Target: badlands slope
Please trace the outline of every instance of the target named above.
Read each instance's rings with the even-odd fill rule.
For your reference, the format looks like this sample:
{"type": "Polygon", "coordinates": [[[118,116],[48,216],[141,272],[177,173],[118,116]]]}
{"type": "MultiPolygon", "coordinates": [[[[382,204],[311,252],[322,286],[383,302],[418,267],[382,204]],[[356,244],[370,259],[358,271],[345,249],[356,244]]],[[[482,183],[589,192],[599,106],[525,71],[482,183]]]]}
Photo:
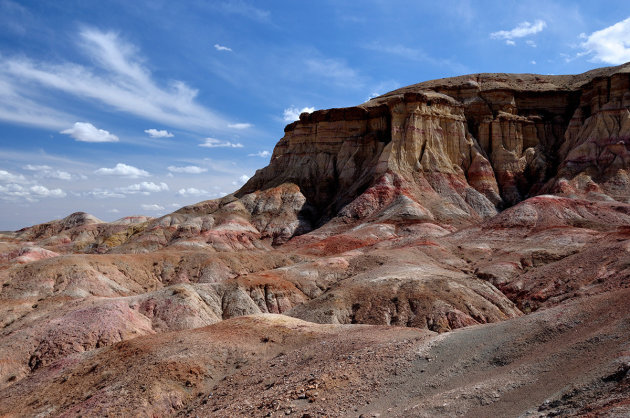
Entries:
{"type": "Polygon", "coordinates": [[[223,198],[188,206],[161,218],[129,217],[109,224],[83,212],[0,236],[0,416],[421,416],[629,416],[630,405],[630,64],[569,76],[518,74],[477,74],[426,82],[396,90],[352,108],[316,111],[287,126],[268,165],[239,190],[223,198]]]}

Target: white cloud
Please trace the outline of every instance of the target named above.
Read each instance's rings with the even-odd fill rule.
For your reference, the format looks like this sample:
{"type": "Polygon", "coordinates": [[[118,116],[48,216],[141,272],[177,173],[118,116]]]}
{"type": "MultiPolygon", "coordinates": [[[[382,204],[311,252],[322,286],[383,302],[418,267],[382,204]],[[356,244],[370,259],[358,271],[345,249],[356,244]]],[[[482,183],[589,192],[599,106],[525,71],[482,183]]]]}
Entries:
{"type": "Polygon", "coordinates": [[[509,39],[505,41],[506,45],[513,46],[517,45],[515,44],[517,43],[509,39]]]}
{"type": "Polygon", "coordinates": [[[40,185],[30,186],[29,190],[34,196],[39,197],[56,197],[58,198],[66,196],[66,193],[62,190],[58,188],[56,189],[49,189],[44,186],[40,185]]]}
{"type": "Polygon", "coordinates": [[[188,166],[180,167],[174,166],[170,166],[166,168],[171,172],[179,173],[194,174],[198,174],[208,171],[206,170],[208,169],[197,166],[188,166]]]}
{"type": "Polygon", "coordinates": [[[244,184],[248,181],[250,177],[244,174],[240,176],[237,181],[234,181],[231,183],[235,186],[243,185],[244,184]]]}
{"type": "Polygon", "coordinates": [[[183,188],[179,190],[178,189],[177,195],[184,196],[184,197],[189,196],[196,196],[209,195],[214,194],[204,190],[191,187],[192,188],[183,188]]]}
{"type": "Polygon", "coordinates": [[[214,48],[218,51],[225,51],[232,52],[232,49],[228,47],[220,45],[221,44],[214,44],[214,48]]]}
{"type": "Polygon", "coordinates": [[[536,20],[533,24],[527,21],[519,23],[516,27],[510,30],[503,30],[491,33],[489,37],[496,39],[505,39],[510,40],[516,38],[520,38],[535,34],[541,32],[546,26],[546,22],[542,20],[536,20]]]}
{"type": "Polygon", "coordinates": [[[536,65],[536,61],[534,60],[533,59],[530,63],[533,65],[536,65]]]}
{"type": "Polygon", "coordinates": [[[120,213],[120,210],[119,210],[115,208],[111,208],[113,209],[109,209],[108,212],[111,213],[120,213]]]}
{"type": "Polygon", "coordinates": [[[536,49],[537,45],[533,40],[526,40],[525,43],[529,46],[536,49]]]}
{"type": "Polygon", "coordinates": [[[54,198],[61,198],[67,195],[63,190],[58,188],[54,189],[50,189],[42,185],[36,184],[30,187],[12,183],[4,185],[0,185],[0,199],[7,200],[18,200],[22,199],[31,202],[36,202],[40,199],[49,197],[54,198]]]}
{"type": "Polygon", "coordinates": [[[74,176],[70,173],[62,170],[56,170],[49,166],[45,165],[35,165],[27,164],[23,169],[36,172],[35,176],[42,178],[49,178],[58,179],[62,180],[69,181],[77,177],[81,178],[83,176],[74,176]]]}
{"type": "Polygon", "coordinates": [[[68,172],[60,170],[51,170],[47,171],[40,172],[40,176],[46,178],[50,178],[63,180],[68,181],[73,180],[74,176],[68,172]]]}
{"type": "MultiPolygon", "coordinates": [[[[60,188],[50,189],[32,180],[28,180],[24,175],[11,173],[5,170],[0,170],[0,199],[7,200],[25,200],[29,202],[35,202],[42,198],[52,197],[53,198],[65,197],[68,194],[60,188]]],[[[46,166],[30,166],[33,167],[48,167],[46,166]]]]}
{"type": "Polygon", "coordinates": [[[630,61],[630,17],[622,21],[618,22],[613,25],[588,35],[582,33],[581,37],[586,40],[580,44],[584,51],[579,55],[591,55],[591,61],[612,64],[621,64],[630,61]]]}
{"type": "Polygon", "coordinates": [[[236,123],[232,124],[228,124],[228,127],[234,129],[242,130],[243,129],[247,129],[253,126],[252,124],[248,123],[236,123]]]}
{"type": "Polygon", "coordinates": [[[271,154],[269,151],[265,150],[264,150],[257,153],[252,153],[247,155],[250,156],[254,156],[264,158],[271,156],[271,154]]]}
{"type": "Polygon", "coordinates": [[[162,182],[158,184],[151,182],[142,182],[140,183],[134,184],[124,187],[117,188],[116,192],[127,194],[132,194],[141,193],[147,195],[153,192],[169,191],[168,185],[162,182]]]}
{"type": "Polygon", "coordinates": [[[311,113],[315,111],[315,107],[304,107],[301,109],[292,106],[283,110],[283,118],[285,122],[292,122],[298,120],[301,113],[311,113]]]}
{"type": "Polygon", "coordinates": [[[0,182],[7,182],[5,183],[14,182],[24,182],[27,180],[26,179],[23,175],[19,174],[14,174],[9,172],[5,170],[0,170],[0,182]]]}
{"type": "Polygon", "coordinates": [[[21,57],[3,57],[0,64],[0,119],[39,126],[49,126],[54,127],[67,126],[69,116],[56,110],[54,91],[61,91],[88,102],[99,102],[115,110],[155,121],[189,129],[205,130],[210,129],[226,131],[227,122],[215,112],[196,102],[197,91],[181,81],[172,81],[165,85],[158,84],[148,69],[142,64],[143,60],[136,47],[124,41],[117,33],[100,31],[92,28],[86,28],[79,32],[79,39],[83,52],[94,65],[90,67],[67,62],[61,64],[36,61],[21,57]]]}
{"type": "Polygon", "coordinates": [[[147,171],[131,166],[122,163],[118,163],[115,167],[111,168],[100,168],[94,172],[95,174],[104,175],[110,175],[121,176],[130,178],[147,177],[151,175],[147,171]]]}
{"type": "Polygon", "coordinates": [[[125,194],[119,193],[114,192],[110,190],[99,188],[97,188],[93,190],[88,192],[85,192],[84,195],[88,197],[92,197],[100,199],[115,198],[126,198],[125,194]]]}
{"type": "Polygon", "coordinates": [[[219,147],[238,148],[243,148],[243,145],[240,143],[233,143],[229,141],[222,141],[212,138],[205,138],[203,143],[198,145],[201,147],[215,148],[219,147]]]}
{"type": "Polygon", "coordinates": [[[143,131],[148,134],[151,138],[169,138],[174,136],[174,135],[166,130],[159,130],[155,129],[151,128],[153,129],[148,129],[143,131]]]}
{"type": "Polygon", "coordinates": [[[118,142],[119,138],[116,136],[105,130],[99,129],[90,123],[84,122],[75,122],[73,127],[62,131],[60,133],[69,135],[78,141],[85,142],[91,142],[95,143],[100,142],[118,142]]]}
{"type": "Polygon", "coordinates": [[[28,164],[24,166],[23,169],[31,171],[43,171],[50,170],[53,168],[47,165],[36,165],[28,164]]]}
{"type": "Polygon", "coordinates": [[[160,211],[165,209],[164,207],[157,204],[142,204],[141,206],[143,210],[152,211],[160,211]]]}
{"type": "Polygon", "coordinates": [[[21,185],[13,183],[4,185],[0,185],[0,197],[4,200],[15,200],[20,198],[29,199],[29,194],[27,189],[21,185]]]}

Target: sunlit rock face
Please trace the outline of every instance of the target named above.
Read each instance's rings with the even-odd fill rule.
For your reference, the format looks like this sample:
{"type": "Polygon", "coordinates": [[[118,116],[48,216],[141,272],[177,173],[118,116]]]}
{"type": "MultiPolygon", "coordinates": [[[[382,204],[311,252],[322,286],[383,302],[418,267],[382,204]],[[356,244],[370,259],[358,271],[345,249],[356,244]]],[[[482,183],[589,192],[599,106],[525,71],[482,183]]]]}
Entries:
{"type": "Polygon", "coordinates": [[[407,196],[399,204],[418,206],[427,218],[456,222],[469,219],[479,219],[496,214],[496,207],[501,201],[495,177],[492,168],[478,144],[468,131],[463,104],[445,95],[429,91],[395,95],[382,103],[370,102],[355,108],[326,110],[302,115],[300,120],[286,127],[285,134],[276,147],[269,166],[259,171],[236,195],[240,195],[285,183],[297,184],[306,198],[305,216],[310,219],[313,226],[318,226],[342,212],[344,216],[362,218],[366,215],[358,207],[355,211],[345,206],[358,199],[370,201],[370,215],[374,215],[396,203],[398,196],[407,196]],[[469,172],[471,178],[469,183],[466,177],[469,172]]]}

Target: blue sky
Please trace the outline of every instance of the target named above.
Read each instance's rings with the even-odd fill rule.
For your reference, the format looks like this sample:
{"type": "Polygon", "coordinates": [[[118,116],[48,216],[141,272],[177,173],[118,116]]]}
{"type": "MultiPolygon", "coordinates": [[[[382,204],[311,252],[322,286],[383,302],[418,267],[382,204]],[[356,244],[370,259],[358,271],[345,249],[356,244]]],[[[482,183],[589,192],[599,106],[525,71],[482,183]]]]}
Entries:
{"type": "Polygon", "coordinates": [[[0,230],[10,230],[58,218],[80,209],[108,221],[135,214],[159,216],[185,205],[233,192],[257,170],[267,164],[273,147],[283,134],[283,127],[304,110],[351,106],[388,91],[425,80],[478,72],[508,72],[554,74],[579,73],[593,68],[630,61],[630,3],[623,1],[592,2],[560,1],[398,1],[394,0],[278,1],[217,0],[213,1],[0,1],[0,230]]]}

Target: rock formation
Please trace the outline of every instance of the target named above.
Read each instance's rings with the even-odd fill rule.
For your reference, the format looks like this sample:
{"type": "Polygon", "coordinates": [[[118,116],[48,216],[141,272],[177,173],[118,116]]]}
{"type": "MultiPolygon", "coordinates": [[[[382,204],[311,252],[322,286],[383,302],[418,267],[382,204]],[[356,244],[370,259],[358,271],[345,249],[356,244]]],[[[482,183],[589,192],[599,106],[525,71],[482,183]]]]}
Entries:
{"type": "MultiPolygon", "coordinates": [[[[339,213],[341,209],[371,188],[388,180],[399,179],[405,194],[428,211],[424,216],[450,223],[477,221],[495,215],[497,211],[544,191],[604,199],[608,197],[627,203],[628,138],[630,134],[630,65],[596,70],[575,76],[480,74],[426,82],[393,91],[354,108],[325,110],[301,115],[300,120],[285,127],[285,135],[276,146],[269,166],[261,170],[238,192],[237,196],[286,183],[296,183],[305,195],[308,208],[305,212],[318,225],[339,213]]],[[[392,201],[377,201],[376,211],[392,201]]]]}
{"type": "Polygon", "coordinates": [[[318,110],[287,126],[268,166],[258,171],[241,189],[221,199],[200,202],[159,218],[133,216],[109,224],[83,212],[0,236],[0,411],[0,415],[114,415],[319,416],[327,415],[402,416],[466,415],[626,415],[630,413],[629,307],[630,267],[630,64],[569,76],[518,74],[476,74],[426,82],[399,89],[352,108],[318,110]]]}

